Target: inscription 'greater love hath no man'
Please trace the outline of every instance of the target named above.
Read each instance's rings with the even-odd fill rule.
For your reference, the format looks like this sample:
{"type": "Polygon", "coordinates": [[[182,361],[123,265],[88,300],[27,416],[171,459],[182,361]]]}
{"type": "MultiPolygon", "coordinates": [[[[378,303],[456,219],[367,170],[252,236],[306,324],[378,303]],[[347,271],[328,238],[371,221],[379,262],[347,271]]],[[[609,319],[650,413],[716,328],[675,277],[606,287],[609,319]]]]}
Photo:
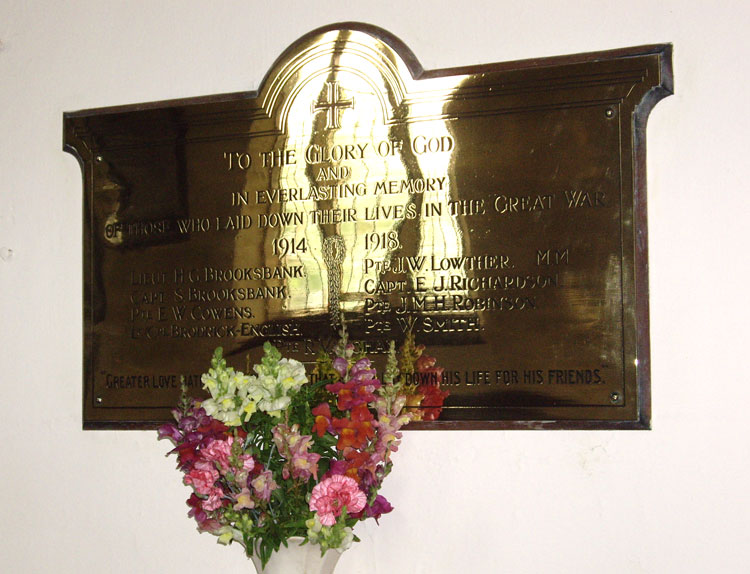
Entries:
{"type": "Polygon", "coordinates": [[[390,343],[413,333],[443,368],[439,381],[452,390],[442,418],[432,428],[471,426],[519,428],[545,427],[648,427],[648,367],[645,249],[645,215],[634,198],[642,193],[644,124],[651,106],[671,90],[668,45],[539,61],[424,74],[405,46],[380,29],[355,26],[314,31],[282,54],[258,92],[71,113],[65,116],[66,149],[78,155],[84,167],[86,277],[84,367],[84,423],[86,427],[148,426],[168,417],[182,376],[199,392],[199,376],[214,348],[221,345],[229,357],[257,359],[263,341],[270,340],[287,355],[308,362],[334,342],[341,316],[367,353],[382,359],[390,343]]]}

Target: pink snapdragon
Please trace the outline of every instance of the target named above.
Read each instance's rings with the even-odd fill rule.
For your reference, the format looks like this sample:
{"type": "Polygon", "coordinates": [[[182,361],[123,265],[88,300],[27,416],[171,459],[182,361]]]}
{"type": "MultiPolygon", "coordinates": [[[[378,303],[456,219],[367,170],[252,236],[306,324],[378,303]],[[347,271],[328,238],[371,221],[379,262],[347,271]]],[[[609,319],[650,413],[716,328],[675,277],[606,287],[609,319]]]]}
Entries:
{"type": "Polygon", "coordinates": [[[278,488],[278,485],[273,478],[272,472],[269,470],[264,470],[259,473],[250,483],[259,499],[266,502],[270,500],[272,491],[278,488]]]}
{"type": "Polygon", "coordinates": [[[255,460],[251,455],[243,454],[238,457],[242,463],[242,470],[247,472],[251,472],[255,467],[255,460]]]}
{"type": "Polygon", "coordinates": [[[335,524],[337,519],[345,506],[348,513],[354,514],[359,512],[365,507],[367,499],[365,493],[360,490],[355,480],[347,476],[339,475],[333,475],[316,485],[313,489],[309,504],[310,510],[317,512],[321,524],[325,526],[331,526],[335,524]]]}
{"type": "Polygon", "coordinates": [[[233,506],[233,510],[250,509],[255,508],[255,503],[253,499],[250,490],[245,486],[235,497],[236,502],[233,506]]]}
{"type": "Polygon", "coordinates": [[[332,362],[332,366],[339,374],[344,379],[347,375],[349,366],[346,358],[342,357],[336,357],[332,362]]]}
{"type": "Polygon", "coordinates": [[[387,401],[380,399],[376,402],[376,406],[378,417],[375,424],[377,431],[377,436],[375,450],[382,458],[385,462],[389,457],[389,452],[397,452],[402,436],[401,427],[409,423],[413,416],[411,413],[401,413],[406,401],[403,397],[399,397],[388,410],[387,401]]]}
{"type": "Polygon", "coordinates": [[[307,452],[312,445],[312,435],[299,435],[299,425],[294,425],[290,428],[284,424],[279,424],[273,430],[273,439],[279,452],[287,461],[282,470],[283,479],[288,479],[290,475],[294,478],[306,481],[312,476],[317,479],[318,464],[321,454],[307,452]]]}

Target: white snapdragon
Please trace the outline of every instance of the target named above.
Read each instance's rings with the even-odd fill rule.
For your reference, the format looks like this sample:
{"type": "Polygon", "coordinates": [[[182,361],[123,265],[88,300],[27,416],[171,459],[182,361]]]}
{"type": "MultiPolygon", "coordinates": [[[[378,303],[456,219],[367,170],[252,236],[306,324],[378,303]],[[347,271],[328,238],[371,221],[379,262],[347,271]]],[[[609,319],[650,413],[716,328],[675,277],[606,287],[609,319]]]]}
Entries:
{"type": "Polygon", "coordinates": [[[221,349],[217,349],[212,362],[212,367],[201,379],[204,388],[211,394],[211,398],[203,401],[201,405],[207,414],[229,426],[239,426],[247,403],[252,400],[250,384],[251,377],[246,375],[227,366],[221,354],[221,349]]]}
{"type": "Polygon", "coordinates": [[[320,545],[323,552],[329,549],[334,549],[341,553],[350,548],[354,540],[353,528],[346,526],[344,520],[339,520],[332,526],[325,526],[321,524],[318,514],[316,512],[313,517],[307,520],[305,524],[307,527],[307,537],[310,543],[316,544],[320,545]]]}
{"type": "Polygon", "coordinates": [[[212,368],[202,376],[203,387],[211,394],[211,398],[202,402],[202,406],[209,415],[229,426],[238,426],[249,419],[257,409],[279,418],[282,411],[290,405],[292,396],[307,380],[304,365],[300,362],[293,359],[282,358],[277,349],[266,342],[264,346],[265,355],[260,364],[254,367],[255,374],[248,376],[227,366],[221,354],[221,349],[217,349],[212,362],[212,368]]]}
{"type": "Polygon", "coordinates": [[[290,394],[297,391],[307,380],[304,367],[298,360],[284,358],[275,361],[276,357],[271,356],[271,360],[254,367],[256,375],[250,377],[249,385],[254,395],[262,397],[257,401],[257,409],[268,413],[273,416],[280,416],[282,410],[286,409],[292,400],[290,394]]]}
{"type": "Polygon", "coordinates": [[[223,526],[218,530],[214,533],[218,536],[217,542],[224,545],[228,545],[232,541],[240,543],[244,546],[244,539],[242,533],[239,529],[233,528],[230,526],[223,526]]]}

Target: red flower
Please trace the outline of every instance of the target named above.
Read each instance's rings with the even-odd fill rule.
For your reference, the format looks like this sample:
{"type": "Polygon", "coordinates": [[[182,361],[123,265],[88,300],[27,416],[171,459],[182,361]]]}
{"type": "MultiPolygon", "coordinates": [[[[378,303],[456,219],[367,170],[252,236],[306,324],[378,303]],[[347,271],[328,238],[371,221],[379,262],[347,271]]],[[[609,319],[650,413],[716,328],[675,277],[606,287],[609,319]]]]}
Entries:
{"type": "Polygon", "coordinates": [[[191,470],[195,462],[199,457],[199,450],[215,440],[222,440],[226,438],[229,428],[221,422],[207,415],[205,410],[192,401],[190,406],[185,412],[176,410],[173,413],[178,423],[177,425],[164,425],[159,430],[159,438],[167,438],[176,446],[170,453],[177,453],[179,468],[187,473],[191,470]]]}
{"type": "Polygon", "coordinates": [[[440,385],[444,369],[441,367],[436,366],[436,359],[428,355],[424,354],[416,361],[416,367],[421,383],[418,387],[417,392],[423,396],[420,406],[424,408],[420,409],[422,420],[429,421],[434,421],[440,416],[445,398],[449,397],[450,392],[441,390],[440,385]]]}
{"type": "Polygon", "coordinates": [[[450,393],[446,390],[441,390],[438,385],[422,385],[418,387],[418,391],[424,397],[421,403],[422,420],[427,421],[432,421],[437,420],[441,413],[443,404],[445,399],[450,393]]]}

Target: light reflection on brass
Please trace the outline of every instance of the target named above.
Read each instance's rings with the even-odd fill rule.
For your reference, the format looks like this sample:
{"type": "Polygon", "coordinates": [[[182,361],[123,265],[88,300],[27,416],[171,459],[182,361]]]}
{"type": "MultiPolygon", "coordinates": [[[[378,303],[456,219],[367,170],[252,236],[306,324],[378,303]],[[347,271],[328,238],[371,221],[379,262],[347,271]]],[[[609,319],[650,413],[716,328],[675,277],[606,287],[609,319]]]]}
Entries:
{"type": "Polygon", "coordinates": [[[286,354],[309,362],[333,340],[342,313],[352,334],[382,361],[389,339],[401,340],[410,329],[445,369],[443,385],[452,392],[439,423],[423,423],[424,428],[648,427],[648,359],[645,245],[634,241],[646,222],[635,201],[644,166],[642,121],[656,101],[671,91],[669,45],[424,74],[405,46],[383,31],[366,26],[321,29],[301,39],[276,62],[258,93],[65,114],[65,147],[82,161],[87,212],[84,254],[86,260],[84,422],[87,427],[148,426],[167,418],[183,374],[196,391],[212,349],[220,344],[240,367],[245,353],[257,359],[263,341],[270,338],[286,354]]]}

